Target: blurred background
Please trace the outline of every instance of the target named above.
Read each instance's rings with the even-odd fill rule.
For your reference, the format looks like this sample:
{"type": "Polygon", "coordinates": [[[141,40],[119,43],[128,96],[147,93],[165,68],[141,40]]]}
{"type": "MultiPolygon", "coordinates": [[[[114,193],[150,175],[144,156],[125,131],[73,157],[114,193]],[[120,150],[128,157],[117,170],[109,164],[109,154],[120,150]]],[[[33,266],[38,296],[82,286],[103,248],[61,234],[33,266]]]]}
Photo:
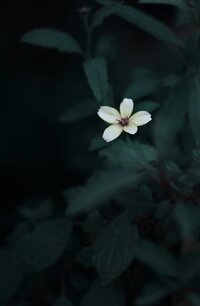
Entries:
{"type": "MultiPolygon", "coordinates": [[[[76,185],[86,178],[93,168],[96,158],[88,150],[88,146],[93,136],[101,132],[99,128],[99,120],[95,114],[90,118],[77,123],[59,123],[59,117],[71,107],[82,100],[93,97],[84,75],[82,67],[82,56],[75,54],[61,53],[56,50],[29,45],[20,41],[23,34],[35,28],[51,28],[66,31],[73,36],[84,46],[86,42],[86,35],[81,14],[79,10],[83,7],[92,6],[94,10],[99,6],[93,1],[9,1],[1,1],[1,36],[0,40],[1,48],[1,129],[1,148],[0,152],[2,191],[3,204],[1,208],[2,213],[16,208],[18,202],[28,197],[55,195],[68,186],[76,185]]],[[[154,66],[158,69],[170,69],[176,59],[171,54],[173,50],[167,49],[156,40],[144,32],[122,20],[120,17],[110,16],[97,30],[94,40],[99,49],[97,52],[108,52],[110,73],[116,89],[117,105],[122,97],[122,93],[134,68],[138,66],[150,67],[154,66]]],[[[171,26],[174,22],[175,8],[171,6],[147,5],[137,4],[137,0],[124,1],[130,5],[141,9],[171,26]]]]}
{"type": "Polygon", "coordinates": [[[200,226],[200,171],[199,149],[200,145],[200,107],[199,58],[200,38],[200,5],[198,1],[170,0],[163,1],[149,0],[126,0],[122,1],[98,0],[33,0],[1,0],[0,7],[0,167],[1,194],[0,217],[0,306],[95,306],[139,306],[158,305],[200,306],[200,260],[199,244],[200,226]],[[136,111],[148,111],[153,114],[153,121],[148,125],[140,128],[135,137],[124,135],[110,145],[102,141],[102,134],[107,125],[96,115],[100,106],[105,105],[118,108],[124,97],[133,99],[136,111]],[[186,300],[184,293],[189,292],[186,300]]]}

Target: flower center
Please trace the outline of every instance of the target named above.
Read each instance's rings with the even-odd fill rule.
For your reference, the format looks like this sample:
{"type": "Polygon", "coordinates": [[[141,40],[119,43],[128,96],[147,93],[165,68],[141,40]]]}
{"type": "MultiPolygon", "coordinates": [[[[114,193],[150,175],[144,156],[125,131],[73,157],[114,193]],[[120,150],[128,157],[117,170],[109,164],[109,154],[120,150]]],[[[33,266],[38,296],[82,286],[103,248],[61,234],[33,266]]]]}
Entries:
{"type": "Polygon", "coordinates": [[[118,119],[119,123],[120,124],[123,126],[127,126],[129,122],[129,118],[127,117],[125,118],[121,118],[119,121],[118,119]]]}

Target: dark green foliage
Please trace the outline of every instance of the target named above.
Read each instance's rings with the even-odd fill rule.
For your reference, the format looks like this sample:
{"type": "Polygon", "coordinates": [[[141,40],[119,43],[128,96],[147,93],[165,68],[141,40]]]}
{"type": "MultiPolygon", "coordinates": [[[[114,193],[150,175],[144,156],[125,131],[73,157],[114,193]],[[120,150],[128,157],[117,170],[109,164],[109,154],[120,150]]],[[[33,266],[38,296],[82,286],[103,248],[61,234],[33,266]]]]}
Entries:
{"type": "Polygon", "coordinates": [[[136,255],[139,260],[147,265],[153,270],[158,273],[161,274],[168,276],[175,276],[177,273],[177,265],[175,260],[171,253],[162,247],[158,245],[154,244],[149,241],[141,240],[138,246],[137,253],[137,255],[136,255]]]}
{"type": "Polygon", "coordinates": [[[147,71],[143,71],[143,73],[140,73],[139,78],[137,72],[132,78],[132,83],[126,90],[124,94],[124,96],[129,97],[134,97],[134,101],[135,99],[136,101],[140,99],[145,98],[156,93],[160,88],[162,84],[162,80],[161,76],[156,74],[149,70],[145,70],[147,71]]]}
{"type": "Polygon", "coordinates": [[[154,133],[155,143],[161,158],[169,159],[173,158],[177,158],[178,151],[176,149],[177,142],[177,138],[183,127],[188,122],[184,122],[188,111],[189,95],[188,97],[190,88],[189,87],[188,80],[184,81],[171,89],[169,93],[163,103],[162,107],[157,115],[155,120],[154,133]]]}
{"type": "Polygon", "coordinates": [[[188,294],[187,297],[188,301],[190,301],[191,302],[193,306],[198,306],[200,302],[200,296],[196,294],[188,294]]]}
{"type": "Polygon", "coordinates": [[[98,102],[100,102],[105,103],[108,91],[108,79],[106,63],[103,57],[97,57],[95,58],[89,59],[84,62],[84,70],[88,80],[88,82],[94,95],[98,102]]]}
{"type": "Polygon", "coordinates": [[[119,16],[125,20],[145,31],[156,38],[161,40],[165,42],[172,43],[180,47],[182,47],[182,43],[170,29],[160,22],[136,9],[133,8],[126,5],[122,5],[124,6],[118,7],[115,10],[115,14],[119,16]]]}
{"type": "Polygon", "coordinates": [[[192,78],[191,80],[191,84],[190,99],[189,112],[190,120],[194,135],[196,144],[199,146],[200,145],[200,141],[199,137],[200,133],[200,123],[199,119],[200,109],[200,102],[199,104],[200,98],[200,86],[198,78],[192,78]]]}
{"type": "Polygon", "coordinates": [[[182,9],[187,10],[188,8],[184,0],[140,0],[139,3],[144,4],[161,4],[172,5],[182,9]]]}
{"type": "Polygon", "coordinates": [[[118,217],[98,235],[93,246],[93,261],[96,268],[99,274],[104,282],[109,282],[121,274],[128,266],[132,261],[136,254],[137,244],[139,239],[138,232],[136,227],[132,225],[126,214],[123,214],[118,217]]]}
{"type": "MultiPolygon", "coordinates": [[[[6,194],[6,200],[2,199],[2,211],[0,221],[0,303],[7,306],[148,306],[178,306],[190,302],[193,306],[200,305],[200,88],[200,8],[199,1],[165,0],[141,0],[135,5],[121,1],[98,0],[88,2],[89,6],[80,7],[75,0],[63,14],[69,15],[67,21],[60,16],[60,25],[36,26],[20,34],[20,64],[23,68],[12,70],[7,53],[8,46],[2,47],[1,70],[2,114],[0,122],[1,140],[1,158],[4,164],[2,178],[8,174],[9,189],[1,191],[6,194]],[[110,125],[96,115],[101,106],[120,108],[120,102],[125,98],[134,100],[133,112],[146,111],[151,113],[152,121],[143,126],[139,124],[137,133],[133,135],[123,132],[118,138],[108,143],[103,140],[102,133],[110,125]],[[174,20],[162,21],[162,12],[169,18],[168,10],[172,9],[174,20]],[[11,176],[7,167],[14,169],[11,176]],[[157,3],[158,10],[154,15],[157,3]]],[[[123,118],[115,122],[125,126],[131,122],[125,114],[123,118]]]]}
{"type": "Polygon", "coordinates": [[[14,249],[15,255],[23,266],[26,271],[35,272],[42,270],[55,263],[59,260],[65,249],[67,245],[72,228],[71,222],[67,219],[54,219],[52,220],[44,221],[37,224],[33,230],[29,232],[23,234],[15,241],[14,245],[14,249]]]}
{"type": "Polygon", "coordinates": [[[94,304],[97,306],[105,305],[106,306],[124,306],[125,304],[125,298],[123,290],[120,283],[118,282],[114,282],[107,285],[103,285],[98,278],[92,285],[86,293],[83,298],[80,305],[83,306],[93,306],[94,304]]]}
{"type": "Polygon", "coordinates": [[[159,285],[161,284],[152,283],[150,284],[148,284],[144,289],[141,295],[136,298],[136,302],[135,300],[137,306],[154,305],[161,301],[162,301],[163,298],[166,297],[169,292],[169,290],[163,286],[159,285]]]}
{"type": "Polygon", "coordinates": [[[81,101],[81,102],[70,109],[65,112],[67,113],[62,114],[60,118],[60,122],[65,123],[65,122],[68,123],[75,122],[89,117],[95,113],[98,106],[98,105],[95,100],[94,100],[90,99],[92,100],[87,100],[81,101]]]}
{"type": "Polygon", "coordinates": [[[36,29],[38,30],[33,30],[23,35],[21,41],[25,43],[31,44],[42,47],[55,49],[61,52],[79,53],[83,53],[79,45],[76,41],[75,39],[65,32],[61,32],[56,30],[48,29],[36,29]]]}
{"type": "Polygon", "coordinates": [[[135,171],[139,171],[148,169],[148,166],[149,162],[156,161],[157,159],[157,155],[156,151],[154,147],[146,144],[142,144],[136,141],[130,141],[130,140],[126,142],[119,139],[116,143],[109,147],[100,151],[100,156],[106,158],[106,163],[110,165],[120,165],[124,167],[133,167],[135,171]]]}
{"type": "Polygon", "coordinates": [[[97,209],[103,204],[105,205],[106,203],[122,190],[134,184],[136,186],[140,181],[142,175],[137,176],[129,169],[124,169],[120,167],[117,169],[113,169],[113,168],[99,172],[96,172],[87,182],[85,186],[75,187],[63,192],[65,198],[68,203],[68,207],[66,213],[68,215],[77,215],[83,212],[88,212],[92,210],[97,209]]]}

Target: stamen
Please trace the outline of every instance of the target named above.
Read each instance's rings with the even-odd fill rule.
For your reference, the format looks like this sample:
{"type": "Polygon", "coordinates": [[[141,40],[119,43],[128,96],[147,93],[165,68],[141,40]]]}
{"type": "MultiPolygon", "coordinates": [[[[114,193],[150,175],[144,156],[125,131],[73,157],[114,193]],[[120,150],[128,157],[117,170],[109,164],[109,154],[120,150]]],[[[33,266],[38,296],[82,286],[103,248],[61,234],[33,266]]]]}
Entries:
{"type": "Polygon", "coordinates": [[[119,124],[121,124],[123,126],[127,126],[129,122],[129,118],[127,117],[125,118],[120,118],[122,119],[118,120],[119,124]]]}

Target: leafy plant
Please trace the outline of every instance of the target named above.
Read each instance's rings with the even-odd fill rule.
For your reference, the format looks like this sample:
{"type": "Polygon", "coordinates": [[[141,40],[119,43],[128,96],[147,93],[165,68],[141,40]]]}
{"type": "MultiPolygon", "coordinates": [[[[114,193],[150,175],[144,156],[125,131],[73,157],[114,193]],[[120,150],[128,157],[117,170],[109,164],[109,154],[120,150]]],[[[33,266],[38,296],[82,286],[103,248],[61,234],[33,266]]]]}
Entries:
{"type": "MultiPolygon", "coordinates": [[[[164,1],[140,0],[137,6],[124,4],[120,1],[98,0],[90,6],[79,9],[80,18],[84,33],[80,40],[67,32],[49,27],[34,29],[22,35],[21,42],[44,50],[53,49],[68,56],[70,69],[65,72],[71,82],[63,83],[63,91],[67,83],[66,102],[63,110],[63,100],[57,113],[52,112],[53,123],[60,132],[57,143],[59,149],[66,145],[61,159],[68,159],[67,166],[62,164],[63,169],[70,169],[67,173],[68,182],[56,189],[56,196],[38,201],[26,201],[20,204],[13,218],[12,229],[7,235],[0,251],[0,301],[12,306],[19,305],[34,306],[33,297],[34,293],[48,297],[42,305],[64,306],[79,305],[84,306],[103,305],[108,306],[151,305],[174,306],[189,301],[194,306],[199,305],[200,266],[199,262],[200,234],[200,146],[200,37],[199,33],[200,15],[199,1],[169,0],[164,1]],[[152,115],[152,122],[134,135],[120,135],[121,139],[108,143],[102,140],[101,122],[97,117],[97,112],[100,106],[116,107],[124,97],[134,100],[136,111],[149,111],[152,115]],[[139,29],[140,36],[144,32],[152,37],[164,52],[159,54],[160,62],[146,67],[139,65],[133,67],[128,49],[117,43],[112,51],[110,40],[114,37],[119,43],[121,38],[127,39],[125,34],[135,28],[139,29]],[[179,37],[176,28],[169,27],[161,21],[141,10],[149,4],[153,5],[159,4],[162,11],[169,5],[190,15],[190,27],[185,40],[179,37]],[[118,38],[115,28],[117,22],[120,26],[122,34],[118,38]],[[107,22],[114,25],[108,34],[107,22]],[[166,61],[173,62],[167,67],[160,64],[166,61]],[[75,183],[71,176],[78,178],[75,183]],[[177,65],[177,57],[182,58],[177,65]]],[[[59,104],[60,94],[52,101],[59,104]]],[[[180,23],[177,16],[174,25],[180,23]]]]}

